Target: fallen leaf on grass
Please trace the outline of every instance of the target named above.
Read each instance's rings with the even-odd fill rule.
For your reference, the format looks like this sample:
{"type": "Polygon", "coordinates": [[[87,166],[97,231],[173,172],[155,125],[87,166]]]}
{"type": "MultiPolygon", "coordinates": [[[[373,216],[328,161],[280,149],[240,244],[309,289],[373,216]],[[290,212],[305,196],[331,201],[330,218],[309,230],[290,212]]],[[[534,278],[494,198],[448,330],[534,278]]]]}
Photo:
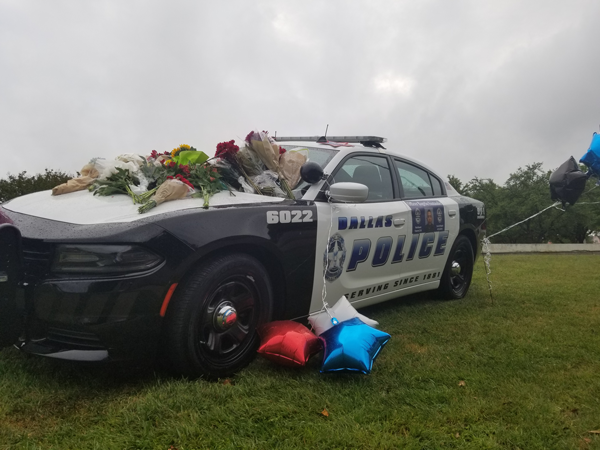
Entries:
{"type": "Polygon", "coordinates": [[[226,379],[223,381],[223,385],[233,385],[233,383],[230,379],[226,379]]]}
{"type": "Polygon", "coordinates": [[[466,382],[464,380],[460,380],[462,381],[459,381],[458,386],[461,387],[466,387],[466,382]]]}
{"type": "Polygon", "coordinates": [[[455,435],[456,438],[459,438],[460,437],[460,433],[457,432],[455,435]]]}
{"type": "Polygon", "coordinates": [[[600,434],[600,430],[590,430],[592,431],[588,431],[588,433],[595,434],[600,434]]]}
{"type": "Polygon", "coordinates": [[[589,443],[587,444],[591,443],[591,439],[587,438],[583,438],[584,442],[589,443]]]}
{"type": "Polygon", "coordinates": [[[324,408],[322,412],[320,414],[324,416],[325,417],[329,417],[329,415],[328,411],[324,408]]]}

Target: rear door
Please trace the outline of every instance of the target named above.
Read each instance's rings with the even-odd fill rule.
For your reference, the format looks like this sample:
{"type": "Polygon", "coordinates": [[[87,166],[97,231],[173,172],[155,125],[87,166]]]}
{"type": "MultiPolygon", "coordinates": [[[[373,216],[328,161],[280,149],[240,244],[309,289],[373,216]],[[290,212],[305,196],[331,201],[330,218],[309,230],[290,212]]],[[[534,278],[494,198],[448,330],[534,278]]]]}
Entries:
{"type": "Polygon", "coordinates": [[[413,244],[417,246],[416,263],[414,267],[415,275],[419,277],[421,284],[432,284],[426,288],[437,288],[446,263],[449,251],[458,234],[460,226],[457,202],[446,196],[444,185],[437,175],[428,170],[413,163],[394,157],[395,174],[400,185],[402,198],[411,211],[411,230],[413,238],[411,249],[413,244]]]}

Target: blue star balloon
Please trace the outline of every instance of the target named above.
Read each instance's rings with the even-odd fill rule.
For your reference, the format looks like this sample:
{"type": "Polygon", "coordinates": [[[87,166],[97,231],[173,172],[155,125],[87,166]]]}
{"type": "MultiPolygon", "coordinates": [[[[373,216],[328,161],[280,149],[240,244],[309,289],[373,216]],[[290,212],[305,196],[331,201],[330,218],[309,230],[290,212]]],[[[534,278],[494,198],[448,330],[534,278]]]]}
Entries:
{"type": "Polygon", "coordinates": [[[374,359],[392,336],[367,325],[356,317],[338,324],[323,333],[319,337],[323,344],[324,356],[321,373],[342,371],[370,373],[374,359]]]}

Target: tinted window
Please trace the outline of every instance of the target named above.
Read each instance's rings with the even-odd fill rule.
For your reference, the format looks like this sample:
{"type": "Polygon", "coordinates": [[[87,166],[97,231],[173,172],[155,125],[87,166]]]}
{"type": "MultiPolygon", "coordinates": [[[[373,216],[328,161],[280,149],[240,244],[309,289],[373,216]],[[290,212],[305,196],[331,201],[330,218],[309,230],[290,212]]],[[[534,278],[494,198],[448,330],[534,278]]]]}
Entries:
{"type": "Polygon", "coordinates": [[[367,201],[380,201],[393,199],[393,189],[390,170],[387,158],[376,156],[354,156],[344,162],[340,168],[336,171],[331,184],[338,182],[353,182],[365,185],[369,188],[369,193],[367,201]]]}
{"type": "MultiPolygon", "coordinates": [[[[395,164],[398,171],[399,178],[403,188],[404,198],[420,198],[433,196],[433,190],[428,172],[420,168],[404,162],[402,161],[395,160],[395,164]]],[[[441,191],[439,185],[437,189],[441,191]]]]}

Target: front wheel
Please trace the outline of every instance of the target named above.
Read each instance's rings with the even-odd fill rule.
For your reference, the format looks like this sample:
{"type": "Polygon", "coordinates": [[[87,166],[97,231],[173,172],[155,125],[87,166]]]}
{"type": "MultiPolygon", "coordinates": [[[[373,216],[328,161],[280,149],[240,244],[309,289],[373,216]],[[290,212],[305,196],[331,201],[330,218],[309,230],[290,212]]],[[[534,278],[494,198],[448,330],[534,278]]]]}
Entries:
{"type": "Polygon", "coordinates": [[[255,355],[258,342],[256,331],[257,326],[270,320],[272,312],[272,289],[268,273],[262,264],[253,257],[243,254],[231,254],[214,259],[194,270],[178,288],[168,309],[166,317],[165,336],[167,356],[177,373],[192,377],[204,376],[211,379],[229,376],[247,365],[255,355]]]}
{"type": "Polygon", "coordinates": [[[465,235],[459,235],[454,243],[448,258],[440,284],[439,290],[444,297],[448,299],[462,299],[467,293],[471,282],[474,263],[473,249],[469,240],[465,235]]]}

